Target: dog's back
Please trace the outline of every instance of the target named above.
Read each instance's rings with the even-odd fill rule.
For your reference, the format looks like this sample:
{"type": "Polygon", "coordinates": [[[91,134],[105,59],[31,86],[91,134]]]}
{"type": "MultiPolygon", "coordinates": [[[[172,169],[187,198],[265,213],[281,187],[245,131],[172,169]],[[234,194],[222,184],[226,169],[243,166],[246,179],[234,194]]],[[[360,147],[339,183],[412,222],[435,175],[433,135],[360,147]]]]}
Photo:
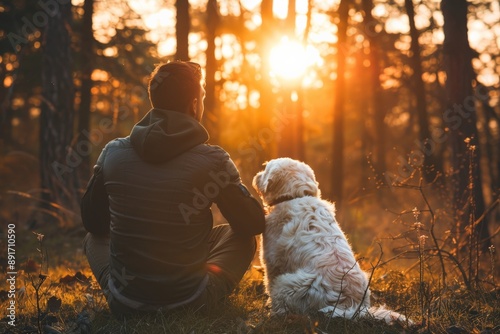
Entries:
{"type": "Polygon", "coordinates": [[[288,311],[292,311],[296,313],[306,313],[310,311],[316,311],[330,305],[336,305],[339,309],[361,304],[364,297],[369,306],[369,295],[366,276],[357,263],[350,246],[335,219],[335,210],[333,204],[315,197],[307,196],[280,203],[268,216],[263,241],[263,247],[264,259],[268,269],[269,291],[271,295],[273,310],[277,313],[288,311]]]}

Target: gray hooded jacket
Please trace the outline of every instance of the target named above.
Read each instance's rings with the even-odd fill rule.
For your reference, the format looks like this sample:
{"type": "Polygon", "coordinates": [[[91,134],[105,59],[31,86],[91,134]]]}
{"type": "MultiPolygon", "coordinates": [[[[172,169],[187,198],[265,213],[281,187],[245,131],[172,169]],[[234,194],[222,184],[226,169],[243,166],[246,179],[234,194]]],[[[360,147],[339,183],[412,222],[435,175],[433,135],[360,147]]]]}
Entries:
{"type": "Polygon", "coordinates": [[[222,148],[205,144],[209,137],[203,126],[192,117],[175,111],[153,109],[133,128],[130,136],[113,140],[106,145],[98,159],[82,202],[82,220],[87,231],[97,235],[109,235],[111,251],[110,268],[110,290],[114,297],[129,306],[140,309],[144,306],[158,307],[168,305],[182,305],[195,297],[206,282],[206,261],[208,254],[207,238],[213,224],[211,205],[214,201],[235,232],[247,235],[255,235],[263,232],[265,220],[262,208],[241,183],[239,173],[229,156],[222,148]]]}

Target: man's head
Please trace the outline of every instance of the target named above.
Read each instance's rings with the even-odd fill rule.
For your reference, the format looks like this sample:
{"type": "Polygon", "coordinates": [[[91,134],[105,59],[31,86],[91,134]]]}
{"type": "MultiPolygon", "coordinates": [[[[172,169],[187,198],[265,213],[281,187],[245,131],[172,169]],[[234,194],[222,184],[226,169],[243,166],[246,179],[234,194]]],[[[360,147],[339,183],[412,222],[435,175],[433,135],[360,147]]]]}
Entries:
{"type": "Polygon", "coordinates": [[[158,65],[152,73],[148,87],[149,97],[153,108],[172,110],[188,114],[199,121],[201,121],[204,109],[203,101],[205,96],[205,90],[203,86],[201,68],[199,64],[191,62],[176,61],[158,65]]]}

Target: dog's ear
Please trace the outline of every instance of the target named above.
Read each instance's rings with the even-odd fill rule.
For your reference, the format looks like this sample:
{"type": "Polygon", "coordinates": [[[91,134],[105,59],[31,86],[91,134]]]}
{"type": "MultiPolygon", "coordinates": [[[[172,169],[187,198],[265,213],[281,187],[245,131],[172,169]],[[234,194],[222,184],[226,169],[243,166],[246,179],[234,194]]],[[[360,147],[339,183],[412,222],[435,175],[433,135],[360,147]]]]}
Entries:
{"type": "Polygon", "coordinates": [[[273,189],[273,183],[274,183],[273,179],[268,179],[265,187],[265,193],[268,193],[272,191],[273,189]]]}
{"type": "Polygon", "coordinates": [[[277,169],[274,169],[273,172],[268,174],[269,175],[268,177],[265,181],[265,193],[269,194],[270,193],[276,192],[276,190],[280,188],[285,180],[285,172],[281,170],[277,169]]]}
{"type": "Polygon", "coordinates": [[[263,164],[266,165],[266,169],[264,171],[259,173],[260,175],[260,184],[262,193],[268,193],[268,192],[273,181],[272,180],[275,176],[276,169],[271,166],[267,166],[267,162],[263,164]]]}
{"type": "Polygon", "coordinates": [[[254,177],[252,183],[253,188],[256,190],[259,195],[261,195],[263,191],[262,186],[262,182],[263,172],[258,172],[254,177]]]}

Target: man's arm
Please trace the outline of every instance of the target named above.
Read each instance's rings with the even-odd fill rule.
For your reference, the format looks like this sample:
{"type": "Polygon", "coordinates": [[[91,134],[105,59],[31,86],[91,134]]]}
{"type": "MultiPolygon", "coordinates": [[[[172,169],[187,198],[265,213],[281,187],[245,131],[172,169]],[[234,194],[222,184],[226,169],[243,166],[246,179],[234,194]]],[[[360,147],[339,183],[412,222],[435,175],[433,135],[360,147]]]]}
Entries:
{"type": "Polygon", "coordinates": [[[98,160],[91,178],[89,182],[85,193],[81,201],[81,215],[83,224],[86,230],[91,233],[97,235],[109,235],[110,221],[109,202],[108,195],[105,189],[102,167],[105,151],[103,150],[98,160]]]}
{"type": "Polygon", "coordinates": [[[240,178],[239,173],[232,160],[228,158],[225,164],[225,168],[219,174],[219,180],[227,178],[228,182],[218,182],[221,186],[220,192],[215,201],[221,212],[236,233],[247,235],[256,235],[264,232],[265,224],[265,214],[259,202],[253,197],[242,183],[240,178]]]}

